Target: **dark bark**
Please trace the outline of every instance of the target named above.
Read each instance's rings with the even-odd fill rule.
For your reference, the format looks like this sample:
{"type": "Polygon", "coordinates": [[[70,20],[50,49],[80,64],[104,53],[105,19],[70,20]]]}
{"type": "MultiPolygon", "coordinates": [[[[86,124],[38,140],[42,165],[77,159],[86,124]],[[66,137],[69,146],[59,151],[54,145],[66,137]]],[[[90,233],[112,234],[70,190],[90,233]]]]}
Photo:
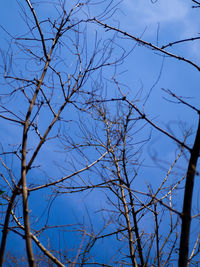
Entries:
{"type": "Polygon", "coordinates": [[[200,119],[199,117],[199,122],[193,147],[190,153],[191,153],[187,171],[186,182],[185,186],[184,199],[182,214],[181,239],[180,237],[180,241],[179,260],[179,267],[186,267],[188,263],[189,243],[190,234],[191,218],[191,214],[192,200],[194,184],[195,176],[196,172],[196,168],[200,150],[200,119]]]}

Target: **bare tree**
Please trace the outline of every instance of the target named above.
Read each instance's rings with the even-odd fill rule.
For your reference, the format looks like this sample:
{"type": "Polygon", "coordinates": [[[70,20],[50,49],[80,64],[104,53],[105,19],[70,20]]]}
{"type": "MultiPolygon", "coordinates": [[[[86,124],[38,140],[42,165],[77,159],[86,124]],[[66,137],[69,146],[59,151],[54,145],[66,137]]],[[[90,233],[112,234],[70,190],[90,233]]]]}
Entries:
{"type": "MultiPolygon", "coordinates": [[[[196,61],[176,51],[177,46],[199,41],[199,37],[195,37],[172,41],[159,45],[158,35],[155,44],[126,31],[119,23],[120,4],[115,1],[86,1],[79,3],[61,1],[48,3],[25,0],[20,6],[21,15],[26,26],[23,33],[13,35],[3,28],[1,29],[9,40],[7,50],[1,50],[2,61],[1,68],[2,76],[1,81],[2,85],[0,117],[6,130],[14,132],[12,143],[3,136],[1,143],[1,217],[2,236],[0,254],[0,267],[4,262],[18,264],[16,257],[5,253],[8,234],[19,237],[25,240],[27,258],[29,266],[36,266],[42,264],[65,266],[177,266],[199,265],[199,242],[200,234],[198,228],[199,209],[192,204],[193,195],[199,193],[194,188],[195,178],[198,174],[197,168],[200,146],[200,127],[191,125],[182,131],[173,131],[169,120],[164,126],[154,117],[151,99],[152,90],[161,78],[165,59],[177,61],[179,65],[183,64],[199,72],[200,67],[196,61]],[[143,88],[133,89],[131,84],[120,80],[127,62],[137,47],[143,51],[147,50],[163,60],[157,80],[149,90],[144,92],[143,88]],[[86,206],[83,219],[77,203],[76,225],[71,219],[66,201],[60,209],[56,201],[59,197],[78,200],[83,199],[86,206]],[[162,162],[160,154],[166,148],[166,144],[172,148],[170,160],[162,162]],[[112,250],[107,258],[101,259],[101,247],[112,250]],[[54,242],[53,231],[57,237],[62,235],[66,242],[54,242]],[[164,143],[155,144],[154,139],[164,137],[164,143]],[[154,181],[153,167],[159,175],[159,180],[154,181]],[[65,219],[63,224],[59,223],[59,216],[65,219]],[[45,12],[48,7],[53,8],[53,14],[49,11],[45,12]],[[56,212],[51,218],[54,203],[56,212]],[[145,108],[149,102],[151,109],[145,108]]],[[[161,91],[169,105],[176,104],[197,114],[199,123],[200,110],[195,104],[161,85],[161,91]]],[[[199,1],[192,1],[195,8],[199,7],[199,1]]],[[[150,1],[154,4],[160,1],[150,1]]]]}
{"type": "MultiPolygon", "coordinates": [[[[192,210],[192,201],[195,175],[198,173],[197,168],[197,164],[199,156],[200,148],[200,140],[199,119],[197,124],[198,124],[196,131],[196,136],[193,142],[193,145],[188,145],[185,140],[178,138],[172,134],[168,131],[159,126],[141,109],[128,98],[123,92],[123,91],[119,85],[118,81],[115,81],[121,94],[123,100],[129,105],[137,112],[141,119],[145,121],[154,128],[174,141],[183,148],[185,148],[189,153],[189,158],[187,163],[186,180],[184,187],[183,207],[181,213],[177,210],[172,210],[179,215],[181,220],[180,247],[179,245],[179,266],[187,266],[190,261],[189,252],[190,234],[191,230],[192,210]]],[[[144,40],[124,31],[119,27],[114,27],[96,19],[95,20],[96,23],[111,31],[115,32],[122,36],[126,37],[128,40],[132,40],[145,47],[152,49],[152,51],[156,51],[171,58],[173,58],[188,64],[196,70],[200,71],[200,66],[193,60],[187,58],[182,55],[177,54],[167,50],[167,48],[180,44],[187,42],[191,42],[199,39],[199,37],[193,38],[189,38],[169,43],[165,45],[159,46],[144,40]]],[[[197,113],[198,117],[200,113],[199,109],[175,94],[174,92],[168,91],[169,94],[173,97],[180,103],[184,105],[192,110],[197,113]]],[[[156,210],[157,204],[154,204],[156,229],[155,236],[157,236],[157,252],[158,266],[160,266],[160,262],[159,258],[160,256],[158,244],[159,243],[157,214],[156,210]]],[[[154,195],[150,189],[150,194],[152,199],[150,202],[155,200],[154,195]]],[[[195,249],[199,239],[197,236],[197,241],[193,241],[195,249]]],[[[198,7],[199,5],[198,1],[191,1],[198,5],[194,7],[198,7]]],[[[168,209],[172,211],[171,208],[169,206],[168,209]]],[[[156,197],[156,202],[159,201],[156,197]]],[[[129,241],[132,240],[129,236],[129,241]]],[[[162,204],[164,202],[159,202],[162,204]]],[[[142,260],[141,263],[143,265],[142,260]]]]}
{"type": "MultiPolygon", "coordinates": [[[[2,211],[4,215],[4,221],[2,225],[2,235],[0,255],[0,263],[2,267],[8,232],[13,230],[25,239],[28,262],[30,266],[36,266],[32,244],[32,239],[46,256],[59,266],[64,266],[50,251],[41,244],[31,225],[29,201],[30,195],[38,190],[51,188],[55,185],[71,178],[89,169],[103,158],[106,154],[100,154],[92,162],[88,162],[87,157],[83,155],[83,161],[78,165],[74,162],[74,168],[64,160],[59,165],[65,165],[66,174],[56,178],[48,174],[49,163],[45,164],[43,158],[48,156],[48,150],[55,150],[59,145],[63,130],[75,120],[75,112],[85,112],[86,101],[88,97],[93,98],[98,93],[96,89],[92,89],[88,78],[101,72],[103,67],[115,65],[124,58],[124,50],[117,58],[112,57],[112,41],[108,41],[106,46],[102,44],[97,35],[93,33],[88,44],[87,35],[87,26],[89,18],[86,12],[90,5],[90,1],[73,4],[69,8],[65,2],[54,3],[46,5],[41,1],[38,6],[44,9],[49,6],[55,9],[54,17],[48,17],[43,20],[41,15],[37,15],[38,5],[28,0],[20,4],[21,14],[26,26],[25,33],[21,33],[16,36],[9,34],[3,29],[10,39],[8,51],[1,51],[3,63],[1,68],[4,79],[4,90],[1,95],[1,118],[10,131],[16,131],[17,141],[10,150],[2,141],[1,163],[5,170],[1,174],[3,179],[2,188],[4,203],[4,207],[2,211]],[[44,171],[44,180],[39,178],[44,171]],[[22,211],[23,209],[23,224],[21,221],[22,211]],[[13,161],[16,167],[10,167],[13,161]],[[36,167],[43,172],[36,172],[36,167]],[[10,215],[14,215],[11,222],[10,215]],[[20,199],[22,195],[22,204],[20,199]]],[[[101,11],[99,16],[110,15],[107,10],[101,11]]],[[[108,4],[111,13],[114,7],[111,0],[108,4]]],[[[49,228],[44,224],[40,231],[49,228]]],[[[53,159],[56,163],[56,151],[53,159]]]]}
{"type": "MultiPolygon", "coordinates": [[[[150,140],[151,136],[150,131],[147,131],[146,138],[143,134],[141,138],[137,136],[142,130],[147,129],[148,124],[144,123],[142,117],[138,117],[134,112],[134,108],[131,104],[125,105],[122,97],[121,102],[118,106],[116,113],[110,113],[104,104],[101,108],[99,103],[105,101],[99,100],[97,105],[93,102],[92,107],[97,115],[96,119],[99,123],[98,133],[94,133],[87,128],[85,128],[86,137],[85,146],[93,146],[107,152],[106,156],[96,168],[96,175],[100,177],[102,182],[98,184],[91,184],[90,188],[104,188],[107,199],[110,204],[108,208],[100,210],[104,213],[112,214],[111,226],[115,229],[109,228],[108,233],[100,235],[97,239],[103,238],[105,239],[115,235],[118,240],[124,240],[130,249],[127,257],[119,257],[115,264],[130,264],[133,266],[152,266],[172,263],[176,250],[178,238],[177,233],[180,222],[179,217],[181,213],[173,207],[178,188],[184,177],[181,177],[175,180],[173,185],[169,183],[170,176],[174,176],[173,171],[179,160],[183,152],[183,147],[181,147],[165,176],[158,185],[153,193],[150,183],[144,191],[137,190],[138,179],[140,179],[138,174],[143,166],[141,158],[141,152],[144,145],[150,140]],[[144,225],[147,220],[149,224],[154,225],[153,229],[144,229],[144,225]],[[168,222],[170,226],[166,228],[165,234],[161,234],[159,229],[165,227],[168,222]],[[171,248],[165,252],[165,248],[171,244],[171,248]],[[102,134],[99,133],[102,129],[102,134]]],[[[125,252],[123,246],[121,249],[122,256],[125,252]]],[[[66,187],[62,186],[63,190],[66,187]]],[[[66,194],[68,189],[66,188],[66,194]]]]}

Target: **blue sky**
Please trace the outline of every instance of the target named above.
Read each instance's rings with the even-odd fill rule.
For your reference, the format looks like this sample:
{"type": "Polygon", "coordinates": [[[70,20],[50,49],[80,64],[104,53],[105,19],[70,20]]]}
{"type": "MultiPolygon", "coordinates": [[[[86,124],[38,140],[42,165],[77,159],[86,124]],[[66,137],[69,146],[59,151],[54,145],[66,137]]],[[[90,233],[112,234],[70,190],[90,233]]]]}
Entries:
{"type": "MultiPolygon", "coordinates": [[[[177,137],[183,138],[178,121],[183,121],[187,129],[196,127],[197,117],[194,112],[183,106],[165,100],[170,98],[161,88],[169,89],[180,96],[186,97],[190,103],[198,107],[200,99],[199,85],[200,77],[198,71],[192,68],[189,64],[165,57],[158,53],[142,46],[137,45],[131,40],[124,40],[118,35],[115,41],[122,45],[126,52],[134,48],[132,52],[116,70],[116,76],[123,89],[128,95],[129,99],[133,100],[139,89],[143,88],[138,105],[142,107],[143,101],[152,88],[151,94],[144,108],[146,114],[162,127],[168,129],[170,128],[177,137]]],[[[157,1],[154,5],[150,0],[124,0],[119,5],[113,16],[107,20],[113,26],[120,25],[121,29],[145,40],[161,46],[180,39],[195,37],[199,35],[200,18],[198,9],[191,9],[192,2],[184,0],[157,1]]],[[[142,168],[138,175],[137,190],[143,188],[146,183],[152,183],[155,188],[176,156],[177,150],[176,145],[167,138],[153,130],[152,135],[152,140],[143,150],[141,157],[146,167],[142,168]],[[163,168],[160,168],[158,162],[152,160],[152,154],[156,154],[164,163],[163,168]]],[[[102,222],[96,211],[108,205],[103,192],[96,191],[90,194],[82,193],[78,195],[64,195],[60,197],[53,203],[49,220],[53,223],[57,217],[56,223],[65,224],[75,223],[79,215],[85,215],[85,206],[87,206],[97,229],[102,222]],[[65,217],[62,212],[63,205],[68,212],[65,217]]],[[[61,149],[61,143],[49,141],[36,161],[36,165],[41,163],[41,167],[49,167],[49,177],[62,176],[65,170],[58,171],[56,167],[51,167],[56,162],[62,164],[66,162],[66,170],[70,173],[70,162],[72,154],[63,157],[63,153],[58,153],[61,149]]],[[[0,24],[11,34],[15,35],[27,30],[20,16],[19,7],[16,1],[9,0],[2,3],[1,8],[0,24]]],[[[200,60],[199,52],[200,40],[174,46],[167,50],[192,60],[198,64],[200,60]]],[[[21,137],[21,130],[15,124],[1,120],[2,130],[0,135],[3,145],[20,143],[21,137]]],[[[37,211],[41,214],[46,210],[45,200],[48,196],[48,190],[42,190],[36,193],[32,192],[33,200],[30,205],[34,216],[38,216],[37,211]],[[43,200],[38,201],[41,195],[43,200]]],[[[87,32],[89,54],[94,45],[96,31],[102,42],[113,35],[93,24],[89,24],[87,32]]],[[[77,124],[78,115],[74,113],[74,109],[70,108],[64,115],[74,121],[67,124],[66,129],[77,141],[80,134],[77,124]]],[[[36,10],[41,19],[55,16],[55,9],[50,5],[36,4],[36,10]]],[[[115,69],[105,69],[103,73],[105,77],[104,84],[108,89],[108,95],[112,95],[114,86],[111,79],[115,69]]],[[[0,28],[1,44],[1,50],[8,51],[7,41],[8,37],[4,31],[0,28]]],[[[26,109],[18,106],[21,100],[16,98],[9,104],[12,109],[22,111],[26,109]]],[[[38,180],[46,180],[46,174],[39,170],[34,170],[30,176],[37,176],[38,180]]],[[[100,4],[90,8],[91,18],[103,10],[100,4]]],[[[135,139],[146,138],[151,130],[147,127],[146,132],[136,135],[135,139]]],[[[182,175],[185,169],[185,163],[184,158],[176,171],[182,175]]],[[[17,160],[12,163],[8,161],[19,177],[19,169],[17,160]]],[[[41,129],[44,129],[47,121],[45,112],[40,121],[41,129]]],[[[29,142],[33,148],[37,143],[38,139],[31,135],[29,142]]],[[[97,153],[88,150],[87,154],[91,160],[97,158],[97,153]]],[[[75,155],[73,162],[77,169],[79,166],[80,155],[75,155]]],[[[14,66],[19,72],[26,70],[25,66],[18,63],[14,66]]],[[[73,58],[65,56],[69,66],[74,66],[73,58]]],[[[122,50],[116,49],[112,58],[117,57],[122,50]]],[[[5,91],[5,86],[0,89],[1,93],[5,91]]],[[[13,248],[10,239],[8,247],[13,248]]],[[[71,247],[74,242],[70,236],[71,247]]],[[[192,141],[195,135],[192,135],[190,140],[192,141]]],[[[86,86],[91,85],[90,80],[86,86]]],[[[86,214],[84,220],[88,221],[86,214]]],[[[31,62],[26,66],[31,67],[31,62]]],[[[91,174],[94,179],[99,179],[91,174]]],[[[199,200],[195,198],[197,205],[199,200]]],[[[101,257],[105,255],[103,251],[101,257]]]]}

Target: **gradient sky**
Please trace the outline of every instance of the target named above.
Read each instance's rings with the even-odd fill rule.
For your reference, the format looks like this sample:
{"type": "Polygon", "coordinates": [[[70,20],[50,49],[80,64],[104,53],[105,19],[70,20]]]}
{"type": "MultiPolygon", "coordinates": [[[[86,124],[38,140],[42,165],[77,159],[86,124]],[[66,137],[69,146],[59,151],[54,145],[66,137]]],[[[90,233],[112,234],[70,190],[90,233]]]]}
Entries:
{"type": "MultiPolygon", "coordinates": [[[[117,69],[117,77],[120,83],[124,85],[124,90],[128,93],[128,97],[132,100],[138,90],[143,86],[143,92],[140,99],[145,99],[149,92],[152,91],[144,108],[147,115],[154,119],[161,126],[170,130],[178,137],[183,138],[180,128],[180,121],[182,121],[186,128],[194,128],[197,124],[197,117],[195,113],[187,108],[165,100],[170,98],[161,88],[169,89],[179,96],[187,97],[188,101],[193,105],[199,106],[200,98],[200,92],[199,87],[200,77],[198,71],[191,67],[189,64],[165,57],[158,53],[142,46],[137,45],[133,50],[129,57],[124,60],[124,64],[117,69]]],[[[159,46],[181,39],[199,36],[200,31],[199,27],[200,23],[199,9],[191,9],[192,3],[186,0],[171,0],[165,1],[159,0],[154,4],[149,0],[124,0],[119,5],[112,18],[108,19],[109,23],[114,26],[120,25],[121,29],[135,36],[158,45],[159,46]]],[[[142,157],[146,166],[139,174],[139,178],[145,177],[144,181],[138,184],[138,189],[144,186],[145,182],[155,183],[156,184],[160,183],[160,178],[165,172],[175,157],[175,145],[168,138],[164,137],[153,129],[152,141],[144,148],[142,157]],[[153,161],[151,157],[157,153],[161,161],[165,161],[163,168],[159,168],[159,164],[153,161]]],[[[53,203],[52,208],[50,221],[61,224],[68,224],[75,223],[80,214],[84,214],[87,206],[93,217],[94,222],[99,221],[97,213],[92,213],[107,205],[103,193],[93,193],[92,195],[80,194],[80,197],[69,195],[60,197],[53,203]],[[57,214],[62,214],[63,206],[68,210],[67,216],[63,217],[57,214]]],[[[1,3],[0,20],[0,25],[8,32],[12,35],[20,34],[25,30],[17,2],[13,0],[8,0],[1,3]]],[[[200,61],[200,40],[174,46],[167,50],[182,56],[184,56],[198,64],[200,61]]],[[[12,144],[16,143],[21,133],[20,129],[16,129],[16,126],[10,123],[6,123],[1,120],[1,131],[0,136],[2,143],[12,144]]],[[[41,192],[33,193],[33,203],[30,205],[33,212],[39,211],[40,215],[47,211],[45,205],[41,208],[41,204],[38,200],[41,192]]],[[[56,159],[49,153],[57,149],[50,144],[45,147],[45,158],[42,154],[39,162],[46,164],[56,159]]],[[[48,9],[42,5],[38,4],[37,9],[39,16],[44,17],[53,16],[55,11],[51,8],[48,9]]],[[[7,43],[8,36],[4,30],[0,28],[1,46],[1,50],[7,51],[8,48],[7,43]]],[[[135,43],[131,40],[117,39],[119,43],[128,51],[134,47],[135,43]]],[[[92,24],[88,26],[88,34],[93,41],[96,32],[97,26],[92,24]]],[[[98,32],[99,37],[105,39],[111,36],[110,33],[99,27],[98,32]]],[[[91,7],[91,18],[99,13],[102,7],[100,5],[91,7]]],[[[184,160],[179,167],[180,174],[184,173],[185,165],[184,160]]],[[[15,243],[10,238],[8,247],[12,249],[15,247],[15,243]]],[[[51,175],[57,175],[57,169],[51,168],[51,175]]],[[[69,247],[75,242],[71,235],[69,247]]],[[[56,162],[63,156],[57,153],[56,162]]],[[[13,164],[17,174],[19,170],[14,162],[13,164]]],[[[113,74],[112,71],[108,71],[107,78],[113,74]]],[[[54,238],[58,238],[54,233],[48,233],[54,235],[54,238]]],[[[0,89],[1,93],[5,89],[1,87],[0,89]]],[[[83,220],[88,221],[87,215],[83,220]]],[[[191,141],[195,138],[192,134],[191,141]]],[[[34,138],[31,142],[37,142],[34,138]]],[[[106,250],[105,246],[102,255],[106,250]]],[[[38,175],[37,170],[34,175],[38,175]]]]}

